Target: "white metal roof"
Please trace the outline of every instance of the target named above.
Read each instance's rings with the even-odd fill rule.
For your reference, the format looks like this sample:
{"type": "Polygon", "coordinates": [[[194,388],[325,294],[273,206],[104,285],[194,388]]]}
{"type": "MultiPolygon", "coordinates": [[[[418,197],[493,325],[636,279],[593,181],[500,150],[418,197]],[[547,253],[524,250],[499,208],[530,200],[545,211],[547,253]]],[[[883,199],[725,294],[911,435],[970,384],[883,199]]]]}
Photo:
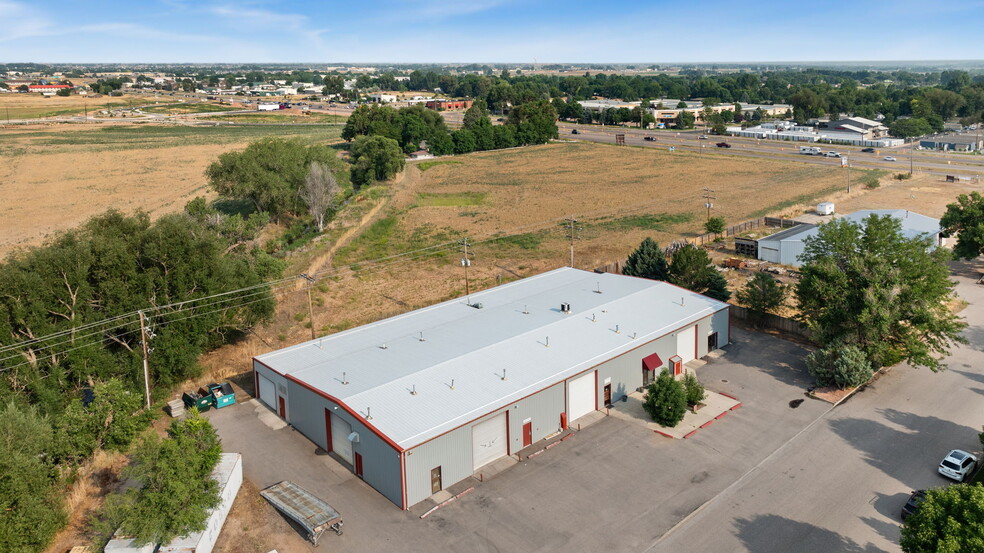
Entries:
{"type": "MultiPolygon", "coordinates": [[[[928,235],[935,236],[941,231],[939,220],[912,211],[901,209],[891,209],[887,210],[860,210],[841,217],[858,225],[863,225],[865,219],[871,215],[891,216],[900,221],[901,225],[901,232],[904,237],[911,239],[928,235]]],[[[820,225],[804,224],[763,238],[762,241],[800,241],[819,235],[820,225]]]]}
{"type": "Polygon", "coordinates": [[[664,282],[612,274],[601,274],[569,268],[562,268],[453,300],[259,356],[256,360],[335,398],[363,417],[371,415],[370,423],[400,447],[408,449],[625,352],[725,308],[726,304],[664,282]],[[571,304],[570,314],[561,313],[561,302],[571,304]]]}

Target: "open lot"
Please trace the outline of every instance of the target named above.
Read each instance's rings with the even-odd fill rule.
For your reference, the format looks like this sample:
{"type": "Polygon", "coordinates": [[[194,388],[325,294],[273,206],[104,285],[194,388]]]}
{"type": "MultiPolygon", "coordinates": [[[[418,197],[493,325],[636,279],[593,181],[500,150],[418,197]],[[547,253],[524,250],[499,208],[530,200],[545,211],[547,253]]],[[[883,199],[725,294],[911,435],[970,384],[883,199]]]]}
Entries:
{"type": "Polygon", "coordinates": [[[181,210],[187,201],[199,195],[210,196],[204,175],[204,169],[222,153],[244,147],[251,141],[270,136],[293,137],[312,142],[336,140],[341,134],[338,126],[283,127],[279,126],[168,126],[148,123],[120,125],[49,125],[5,129],[0,135],[0,193],[3,197],[0,208],[4,231],[0,236],[0,259],[19,246],[37,245],[51,234],[75,227],[90,217],[111,208],[131,212],[140,209],[155,215],[181,210]]]}
{"type": "Polygon", "coordinates": [[[36,93],[32,94],[22,93],[6,93],[0,95],[0,122],[5,122],[8,118],[13,120],[74,115],[83,115],[87,109],[91,116],[98,110],[115,107],[126,107],[132,104],[138,105],[144,101],[136,96],[131,95],[117,96],[97,95],[92,97],[73,95],[65,97],[55,96],[42,96],[36,93]]]}
{"type": "MultiPolygon", "coordinates": [[[[342,513],[345,523],[343,536],[325,535],[321,547],[355,552],[397,549],[404,551],[586,551],[643,549],[676,523],[748,471],[828,409],[828,405],[811,399],[793,409],[789,400],[803,399],[804,385],[809,380],[800,360],[804,352],[800,346],[767,336],[735,330],[727,355],[696,370],[709,389],[735,394],[744,405],[688,440],[670,440],[617,417],[606,417],[541,455],[513,466],[491,479],[458,483],[452,490],[458,492],[474,485],[475,490],[423,519],[418,518],[435,504],[429,499],[404,512],[367,486],[331,456],[319,455],[314,444],[287,426],[275,430],[266,424],[274,414],[254,401],[207,413],[219,432],[226,450],[243,453],[245,476],[259,489],[288,478],[322,497],[342,513]]],[[[264,553],[274,548],[283,553],[314,550],[293,532],[266,532],[280,518],[271,507],[255,505],[255,495],[241,495],[216,550],[264,553]],[[237,516],[248,517],[245,524],[237,516]]]]}

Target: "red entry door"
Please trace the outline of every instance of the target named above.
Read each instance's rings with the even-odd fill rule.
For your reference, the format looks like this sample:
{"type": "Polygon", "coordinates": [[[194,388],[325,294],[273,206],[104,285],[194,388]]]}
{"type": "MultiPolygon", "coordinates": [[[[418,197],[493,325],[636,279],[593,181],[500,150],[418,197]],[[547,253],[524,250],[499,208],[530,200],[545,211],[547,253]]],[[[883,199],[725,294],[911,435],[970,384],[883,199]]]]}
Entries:
{"type": "Polygon", "coordinates": [[[285,419],[286,418],[286,414],[285,399],[282,397],[278,397],[279,403],[279,413],[280,417],[285,419]]]}
{"type": "Polygon", "coordinates": [[[361,453],[354,453],[354,463],[355,473],[359,478],[363,478],[363,459],[361,453]]]}
{"type": "Polygon", "coordinates": [[[528,421],[523,424],[523,447],[531,446],[532,442],[532,422],[528,421]]]}

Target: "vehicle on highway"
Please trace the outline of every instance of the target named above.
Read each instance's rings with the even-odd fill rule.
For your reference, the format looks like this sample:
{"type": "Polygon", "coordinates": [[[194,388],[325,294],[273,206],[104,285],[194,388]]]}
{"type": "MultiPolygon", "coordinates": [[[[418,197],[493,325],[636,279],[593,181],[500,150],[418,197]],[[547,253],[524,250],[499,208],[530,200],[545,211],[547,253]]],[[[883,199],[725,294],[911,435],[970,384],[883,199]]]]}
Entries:
{"type": "Polygon", "coordinates": [[[888,161],[893,162],[897,161],[895,157],[890,156],[886,156],[882,159],[884,159],[884,161],[888,161]]]}
{"type": "Polygon", "coordinates": [[[973,473],[977,465],[977,458],[971,454],[965,451],[956,449],[949,452],[939,465],[938,472],[942,475],[957,481],[962,482],[973,473]]]}
{"type": "Polygon", "coordinates": [[[571,134],[580,134],[578,129],[573,129],[571,132],[571,134]]]}
{"type": "Polygon", "coordinates": [[[837,158],[841,157],[841,154],[837,152],[831,151],[830,151],[825,154],[826,157],[833,157],[837,158]]]}
{"type": "Polygon", "coordinates": [[[656,137],[654,136],[645,136],[644,139],[646,141],[656,141],[656,137]]]}
{"type": "Polygon", "coordinates": [[[697,139],[702,140],[707,140],[710,138],[706,135],[701,135],[697,137],[699,138],[697,139]]]}
{"type": "Polygon", "coordinates": [[[800,154],[809,155],[824,155],[820,147],[806,146],[801,146],[799,149],[800,154]]]}
{"type": "Polygon", "coordinates": [[[725,142],[720,142],[716,144],[717,147],[722,148],[731,148],[731,146],[729,143],[725,142]]]}
{"type": "Polygon", "coordinates": [[[904,522],[910,515],[914,514],[919,505],[925,498],[925,490],[917,490],[912,492],[909,498],[901,510],[901,518],[904,522]]]}
{"type": "Polygon", "coordinates": [[[863,153],[876,153],[876,149],[875,148],[867,147],[869,148],[864,148],[860,151],[863,153]]]}

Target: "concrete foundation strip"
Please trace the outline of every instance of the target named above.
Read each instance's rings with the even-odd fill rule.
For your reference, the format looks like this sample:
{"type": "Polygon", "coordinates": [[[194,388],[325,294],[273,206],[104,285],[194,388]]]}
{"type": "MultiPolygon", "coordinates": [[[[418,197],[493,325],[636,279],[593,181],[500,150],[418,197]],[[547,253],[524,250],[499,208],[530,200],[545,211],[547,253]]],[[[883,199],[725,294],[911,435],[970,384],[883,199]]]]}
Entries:
{"type": "Polygon", "coordinates": [[[470,487],[445,501],[433,507],[419,517],[422,519],[424,519],[435,511],[444,506],[471,492],[476,488],[470,487]]]}

